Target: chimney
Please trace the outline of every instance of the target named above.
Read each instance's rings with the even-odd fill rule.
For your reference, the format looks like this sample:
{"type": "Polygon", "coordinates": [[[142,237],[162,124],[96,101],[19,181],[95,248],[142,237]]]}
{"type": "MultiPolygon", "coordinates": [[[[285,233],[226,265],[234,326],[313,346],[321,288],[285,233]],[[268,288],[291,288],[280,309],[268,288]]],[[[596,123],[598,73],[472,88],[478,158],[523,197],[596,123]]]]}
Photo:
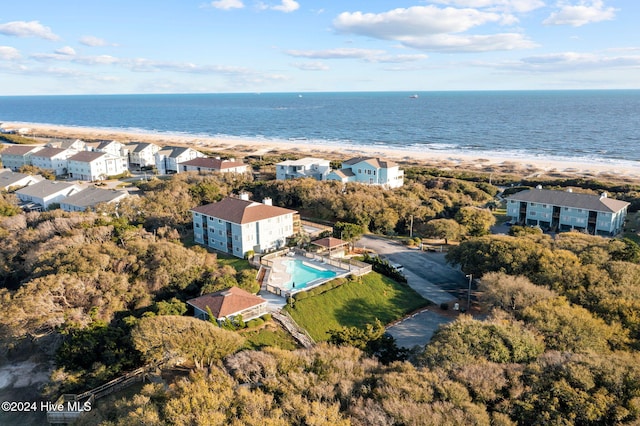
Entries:
{"type": "Polygon", "coordinates": [[[272,203],[272,199],[269,197],[265,197],[263,200],[263,204],[266,205],[270,206],[274,205],[272,203]]]}
{"type": "Polygon", "coordinates": [[[239,194],[239,198],[242,200],[249,201],[249,194],[246,192],[242,192],[239,194]]]}
{"type": "Polygon", "coordinates": [[[601,193],[600,199],[607,198],[608,196],[607,192],[602,192],[604,193],[601,193]]]}

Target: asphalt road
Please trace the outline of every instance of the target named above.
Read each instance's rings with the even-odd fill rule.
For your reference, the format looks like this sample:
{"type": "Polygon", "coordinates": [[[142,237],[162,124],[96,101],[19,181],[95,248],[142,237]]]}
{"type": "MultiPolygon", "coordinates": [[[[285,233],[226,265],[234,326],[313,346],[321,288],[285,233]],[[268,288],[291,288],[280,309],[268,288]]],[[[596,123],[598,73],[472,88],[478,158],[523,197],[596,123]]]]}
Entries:
{"type": "MultiPolygon", "coordinates": [[[[466,297],[469,282],[467,277],[457,268],[447,264],[445,258],[445,253],[423,252],[417,249],[408,247],[394,241],[379,237],[371,236],[364,236],[356,243],[356,247],[363,247],[374,251],[381,257],[388,260],[392,263],[398,263],[404,265],[404,273],[411,287],[428,300],[438,305],[442,303],[451,303],[452,300],[466,297]]],[[[423,346],[429,342],[434,332],[443,324],[450,322],[454,318],[429,311],[423,311],[388,328],[387,332],[394,337],[398,346],[408,348],[416,346],[423,346]]]]}
{"type": "Polygon", "coordinates": [[[468,280],[461,270],[446,263],[445,253],[421,251],[415,248],[410,248],[394,241],[380,237],[366,235],[356,242],[356,246],[373,250],[381,257],[388,260],[392,263],[398,263],[404,265],[404,273],[408,280],[409,285],[425,298],[436,304],[448,302],[455,298],[466,295],[468,287],[468,280]]]}

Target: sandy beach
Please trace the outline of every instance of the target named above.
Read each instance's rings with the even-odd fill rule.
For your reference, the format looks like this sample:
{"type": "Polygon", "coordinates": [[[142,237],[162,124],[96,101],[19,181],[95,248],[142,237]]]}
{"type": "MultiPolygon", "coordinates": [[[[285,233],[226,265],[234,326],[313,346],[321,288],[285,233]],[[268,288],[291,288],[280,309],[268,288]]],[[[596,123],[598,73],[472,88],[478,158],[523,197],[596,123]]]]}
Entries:
{"type": "Polygon", "coordinates": [[[121,142],[152,142],[161,146],[168,145],[188,146],[198,150],[241,156],[292,153],[301,156],[313,156],[336,160],[357,156],[375,156],[395,161],[401,164],[413,164],[491,173],[514,173],[525,176],[540,177],[556,177],[575,176],[611,180],[640,180],[640,162],[619,160],[594,160],[550,159],[537,157],[532,153],[531,157],[514,157],[502,156],[498,153],[492,154],[463,153],[429,150],[422,151],[370,146],[347,146],[335,144],[309,145],[307,141],[294,140],[290,141],[278,141],[236,138],[224,138],[176,134],[138,132],[121,130],[49,125],[15,122],[6,122],[2,124],[2,129],[30,129],[24,136],[31,137],[54,138],[76,138],[88,141],[93,140],[115,140],[121,142]]]}

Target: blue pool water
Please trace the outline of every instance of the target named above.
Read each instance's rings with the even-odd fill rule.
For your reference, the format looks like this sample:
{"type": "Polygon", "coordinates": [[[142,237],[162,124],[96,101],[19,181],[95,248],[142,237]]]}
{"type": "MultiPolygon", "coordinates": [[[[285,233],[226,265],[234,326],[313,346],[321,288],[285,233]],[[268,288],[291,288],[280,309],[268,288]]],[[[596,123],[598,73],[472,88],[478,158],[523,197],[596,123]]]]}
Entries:
{"type": "Polygon", "coordinates": [[[310,283],[314,285],[314,281],[321,279],[326,280],[337,276],[336,272],[328,270],[321,270],[305,265],[302,260],[294,259],[290,259],[285,262],[287,273],[291,275],[291,280],[283,284],[283,288],[287,290],[294,290],[293,283],[295,283],[295,290],[306,288],[310,283]]]}

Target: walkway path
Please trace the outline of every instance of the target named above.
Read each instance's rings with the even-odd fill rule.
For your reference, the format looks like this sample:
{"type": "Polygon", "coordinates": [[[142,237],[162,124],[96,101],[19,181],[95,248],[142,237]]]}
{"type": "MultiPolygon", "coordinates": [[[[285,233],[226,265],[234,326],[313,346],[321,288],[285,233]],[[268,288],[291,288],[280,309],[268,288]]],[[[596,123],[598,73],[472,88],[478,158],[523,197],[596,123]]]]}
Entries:
{"type": "Polygon", "coordinates": [[[292,336],[295,340],[299,342],[303,347],[308,348],[313,347],[315,343],[311,337],[288,316],[278,312],[272,312],[272,316],[274,320],[278,321],[292,336]]]}

